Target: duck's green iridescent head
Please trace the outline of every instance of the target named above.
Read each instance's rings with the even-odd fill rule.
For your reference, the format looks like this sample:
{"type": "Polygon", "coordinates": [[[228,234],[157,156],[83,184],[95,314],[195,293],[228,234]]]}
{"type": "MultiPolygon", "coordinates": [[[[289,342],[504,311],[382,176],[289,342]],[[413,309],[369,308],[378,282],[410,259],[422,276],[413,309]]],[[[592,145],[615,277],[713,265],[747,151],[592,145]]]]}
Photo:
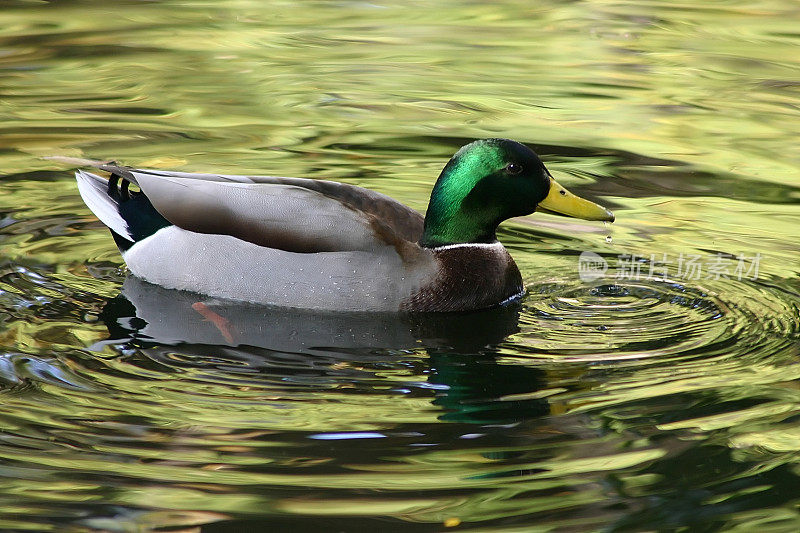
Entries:
{"type": "Polygon", "coordinates": [[[499,223],[511,217],[527,215],[539,210],[590,220],[614,221],[614,216],[609,210],[569,193],[554,180],[537,155],[524,145],[508,139],[486,139],[476,141],[461,148],[446,165],[434,186],[426,215],[424,233],[420,241],[421,246],[430,247],[461,243],[490,243],[496,240],[495,232],[499,223]]]}

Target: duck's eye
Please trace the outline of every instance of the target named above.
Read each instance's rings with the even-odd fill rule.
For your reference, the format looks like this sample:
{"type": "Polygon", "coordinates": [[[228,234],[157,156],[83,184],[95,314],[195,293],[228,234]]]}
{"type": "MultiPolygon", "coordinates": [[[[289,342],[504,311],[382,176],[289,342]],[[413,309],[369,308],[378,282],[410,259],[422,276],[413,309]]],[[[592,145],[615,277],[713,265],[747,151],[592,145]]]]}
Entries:
{"type": "Polygon", "coordinates": [[[509,174],[515,175],[521,173],[523,169],[521,165],[514,163],[510,163],[505,167],[505,171],[509,174]]]}

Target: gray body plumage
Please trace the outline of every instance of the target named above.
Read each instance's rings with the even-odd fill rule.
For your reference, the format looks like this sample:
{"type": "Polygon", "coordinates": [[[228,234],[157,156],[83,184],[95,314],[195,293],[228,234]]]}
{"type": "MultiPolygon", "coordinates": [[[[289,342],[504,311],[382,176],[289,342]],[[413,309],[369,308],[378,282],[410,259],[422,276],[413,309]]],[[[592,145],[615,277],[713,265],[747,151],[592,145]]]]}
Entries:
{"type": "Polygon", "coordinates": [[[434,280],[438,267],[431,252],[421,266],[407,269],[394,247],[383,245],[368,251],[354,251],[299,253],[261,246],[228,235],[202,234],[170,226],[137,243],[123,255],[132,273],[150,282],[169,288],[187,290],[235,300],[264,304],[322,310],[365,311],[398,311],[403,301],[434,280]]]}

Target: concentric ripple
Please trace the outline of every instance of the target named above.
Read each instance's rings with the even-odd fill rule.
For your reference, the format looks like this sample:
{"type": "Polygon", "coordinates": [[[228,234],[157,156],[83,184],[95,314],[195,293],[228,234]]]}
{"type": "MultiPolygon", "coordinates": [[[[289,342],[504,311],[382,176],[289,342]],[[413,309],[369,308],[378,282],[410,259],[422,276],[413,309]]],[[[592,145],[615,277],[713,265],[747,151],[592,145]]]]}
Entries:
{"type": "Polygon", "coordinates": [[[523,335],[516,340],[533,349],[530,355],[541,357],[575,358],[579,360],[609,360],[675,357],[695,357],[756,355],[760,358],[781,352],[798,334],[798,312],[795,295],[750,281],[729,280],[688,282],[648,278],[636,280],[603,279],[588,283],[578,281],[548,282],[531,286],[522,321],[523,335]]]}

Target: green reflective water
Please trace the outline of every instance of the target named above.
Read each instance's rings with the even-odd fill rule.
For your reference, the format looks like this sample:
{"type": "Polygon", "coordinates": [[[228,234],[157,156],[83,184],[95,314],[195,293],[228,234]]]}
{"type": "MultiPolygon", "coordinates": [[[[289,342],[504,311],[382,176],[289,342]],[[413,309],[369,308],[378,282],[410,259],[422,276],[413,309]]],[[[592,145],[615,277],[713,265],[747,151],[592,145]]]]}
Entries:
{"type": "Polygon", "coordinates": [[[140,531],[154,529],[360,531],[580,531],[611,530],[796,531],[800,526],[800,253],[797,242],[800,205],[800,6],[790,1],[692,3],[591,1],[573,2],[258,2],[254,0],[163,2],[8,1],[0,9],[0,341],[0,530],[140,531]],[[556,177],[571,190],[615,209],[613,227],[540,215],[508,222],[499,233],[522,270],[530,294],[519,307],[473,314],[427,318],[316,314],[241,306],[210,306],[233,326],[225,333],[190,308],[197,299],[127,279],[112,239],[81,202],[70,169],[38,157],[67,154],[177,170],[266,173],[334,179],[377,189],[422,211],[440,168],[461,144],[487,135],[515,138],[536,148],[556,177]],[[603,277],[581,281],[578,255],[594,251],[610,265],[603,277]]]}

